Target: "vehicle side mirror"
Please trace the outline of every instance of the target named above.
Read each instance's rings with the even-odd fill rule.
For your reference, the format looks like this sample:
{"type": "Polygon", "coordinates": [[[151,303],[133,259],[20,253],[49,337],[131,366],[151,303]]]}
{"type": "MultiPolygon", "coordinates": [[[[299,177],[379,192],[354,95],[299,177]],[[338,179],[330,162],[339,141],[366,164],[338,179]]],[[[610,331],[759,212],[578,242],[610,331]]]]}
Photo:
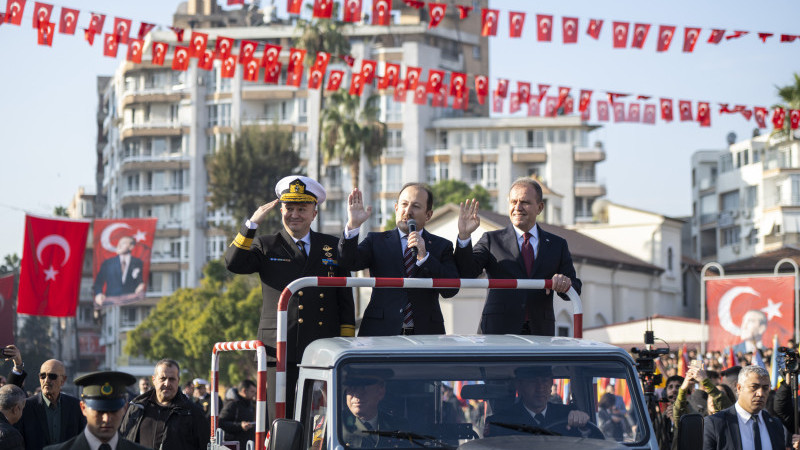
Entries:
{"type": "Polygon", "coordinates": [[[299,422],[294,420],[278,418],[273,421],[270,429],[268,450],[302,450],[303,425],[299,422]]]}
{"type": "Polygon", "coordinates": [[[676,438],[679,450],[702,450],[703,446],[703,439],[704,429],[703,416],[700,414],[687,414],[680,417],[678,433],[676,438]]]}

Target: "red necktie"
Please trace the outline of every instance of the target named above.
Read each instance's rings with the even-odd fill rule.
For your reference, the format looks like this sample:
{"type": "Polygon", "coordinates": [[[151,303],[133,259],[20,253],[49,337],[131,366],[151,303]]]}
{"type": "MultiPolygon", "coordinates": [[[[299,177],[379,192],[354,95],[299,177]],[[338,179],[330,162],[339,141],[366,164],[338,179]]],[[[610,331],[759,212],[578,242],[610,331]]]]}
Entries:
{"type": "Polygon", "coordinates": [[[525,232],[523,236],[523,241],[521,251],[525,266],[528,278],[532,275],[532,271],[534,264],[534,252],[529,240],[532,236],[529,232],[525,232]]]}

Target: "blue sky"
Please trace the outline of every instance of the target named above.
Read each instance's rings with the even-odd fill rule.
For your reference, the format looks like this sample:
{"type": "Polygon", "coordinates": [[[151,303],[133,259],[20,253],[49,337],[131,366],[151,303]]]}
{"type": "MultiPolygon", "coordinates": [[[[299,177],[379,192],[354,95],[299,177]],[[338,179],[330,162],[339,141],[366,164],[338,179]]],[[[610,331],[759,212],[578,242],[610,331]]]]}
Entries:
{"type": "MultiPolygon", "coordinates": [[[[754,34],[715,46],[704,43],[710,28],[740,29],[754,32],[797,33],[796,18],[800,16],[800,3],[787,0],[704,2],[677,0],[668,2],[616,1],[490,0],[491,7],[502,10],[498,36],[508,36],[508,10],[528,12],[522,39],[490,38],[490,76],[522,81],[595,90],[623,92],[713,103],[712,127],[701,129],[696,123],[606,124],[591,139],[603,141],[608,159],[598,166],[598,178],[606,184],[610,201],[673,216],[688,215],[691,210],[690,181],[690,156],[698,149],[724,149],[727,134],[732,131],[742,139],[750,135],[755,125],[738,115],[717,116],[716,102],[768,106],[777,102],[775,85],[790,84],[794,72],[800,71],[800,42],[780,44],[775,36],[764,45],[754,34]],[[612,49],[610,28],[610,20],[653,24],[644,49],[612,49]],[[535,13],[555,15],[556,30],[552,44],[535,41],[535,13]],[[581,33],[577,45],[560,44],[560,17],[579,17],[581,33]],[[670,51],[655,53],[655,28],[660,24],[679,26],[670,51]],[[682,26],[698,26],[704,30],[693,54],[682,53],[682,26]],[[606,20],[598,42],[585,35],[585,28],[592,17],[606,20]]],[[[22,26],[0,25],[0,86],[4,86],[0,111],[0,178],[4,194],[0,199],[0,256],[22,251],[24,212],[49,215],[55,206],[67,204],[80,185],[94,187],[96,123],[96,76],[111,74],[124,57],[122,50],[117,60],[105,57],[99,44],[91,48],[82,38],[57,34],[52,48],[38,46],[31,22],[33,0],[29,0],[22,26]]],[[[178,3],[163,0],[115,1],[63,0],[56,4],[54,15],[64,6],[81,10],[80,26],[84,26],[89,10],[108,14],[106,28],[110,27],[114,15],[133,19],[136,30],[140,21],[169,24],[178,3]]],[[[275,0],[281,12],[286,0],[275,0]]],[[[366,11],[372,2],[364,0],[366,11]]]]}

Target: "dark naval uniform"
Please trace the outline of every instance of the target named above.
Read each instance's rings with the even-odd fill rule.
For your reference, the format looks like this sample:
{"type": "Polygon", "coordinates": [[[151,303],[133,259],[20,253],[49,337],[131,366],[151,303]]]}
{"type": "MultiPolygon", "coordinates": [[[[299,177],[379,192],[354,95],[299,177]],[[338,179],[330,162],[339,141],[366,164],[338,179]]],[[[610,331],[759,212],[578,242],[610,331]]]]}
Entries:
{"type": "MultiPolygon", "coordinates": [[[[277,308],[281,292],[291,282],[302,277],[315,276],[345,277],[351,275],[338,265],[337,237],[310,231],[310,247],[307,257],[302,254],[290,235],[283,229],[276,234],[255,237],[256,230],[243,225],[239,234],[226,251],[225,257],[227,269],[236,274],[258,273],[261,279],[263,300],[259,325],[258,338],[268,346],[268,355],[274,358],[277,332],[277,308]]],[[[352,290],[348,288],[313,288],[300,289],[291,297],[287,310],[287,391],[286,395],[287,415],[292,411],[298,371],[297,366],[306,347],[316,339],[339,336],[353,336],[355,327],[355,311],[352,290]]],[[[274,418],[275,392],[270,389],[268,401],[270,417],[274,418]]],[[[275,371],[273,362],[268,369],[269,386],[275,386],[273,379],[275,371]]]]}

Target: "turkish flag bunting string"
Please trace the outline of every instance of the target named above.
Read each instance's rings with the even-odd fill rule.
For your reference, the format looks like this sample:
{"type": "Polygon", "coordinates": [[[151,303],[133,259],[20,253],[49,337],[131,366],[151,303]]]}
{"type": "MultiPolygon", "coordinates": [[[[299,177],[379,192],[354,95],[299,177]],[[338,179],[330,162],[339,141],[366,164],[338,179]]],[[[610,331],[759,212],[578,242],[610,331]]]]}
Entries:
{"type": "MultiPolygon", "coordinates": [[[[193,31],[188,45],[182,46],[153,41],[149,49],[144,48],[145,38],[157,25],[141,21],[137,33],[131,33],[134,23],[129,19],[115,16],[111,32],[102,33],[106,14],[93,12],[86,15],[88,22],[84,35],[89,44],[93,43],[95,35],[103,36],[103,55],[117,58],[120,44],[127,44],[124,54],[125,60],[141,65],[144,53],[152,51],[152,64],[163,66],[170,50],[172,69],[180,71],[188,70],[190,58],[197,58],[199,70],[212,70],[216,59],[220,60],[220,74],[227,79],[235,76],[235,68],[230,65],[231,60],[245,66],[242,75],[247,82],[259,82],[260,68],[265,67],[264,83],[277,83],[285,69],[287,86],[300,87],[302,82],[302,64],[295,64],[299,49],[289,49],[289,61],[286,68],[279,61],[282,47],[263,42],[240,40],[193,31]],[[231,54],[236,45],[240,45],[238,56],[231,54]],[[263,54],[257,54],[263,43],[263,54]]],[[[489,92],[489,79],[486,75],[434,70],[428,70],[424,96],[416,90],[423,75],[420,67],[405,67],[405,80],[400,75],[403,65],[387,61],[362,61],[358,79],[350,74],[351,88],[360,95],[367,84],[374,83],[377,73],[384,73],[376,82],[377,89],[401,89],[396,98],[407,98],[406,92],[413,91],[415,101],[427,103],[428,93],[437,107],[446,107],[451,96],[454,109],[467,107],[470,87],[469,77],[474,77],[474,88],[478,104],[484,104],[489,92]]],[[[560,89],[559,95],[544,100],[549,85],[540,84],[538,95],[530,91],[531,82],[516,81],[516,92],[509,93],[509,79],[499,79],[495,95],[501,99],[517,96],[510,104],[515,113],[525,105],[529,114],[540,113],[543,102],[546,116],[576,110],[583,117],[588,117],[592,90],[580,89],[581,94],[574,99],[560,89]]],[[[613,21],[613,44],[615,48],[645,48],[652,24],[613,21]]],[[[39,45],[51,45],[55,29],[52,5],[35,1],[32,23],[37,31],[39,45]]],[[[330,58],[342,58],[351,68],[356,59],[349,55],[313,55],[322,59],[309,70],[309,88],[322,89],[330,58]]],[[[728,32],[720,28],[705,28],[710,34],[706,42],[714,44],[752,34],[757,35],[765,42],[777,33],[737,30],[728,32]]],[[[710,111],[701,114],[704,102],[698,102],[696,121],[692,111],[695,102],[684,100],[679,103],[680,121],[694,121],[709,127],[710,111]]],[[[549,14],[536,14],[536,40],[542,42],[552,42],[555,17],[549,14]]],[[[78,27],[79,10],[62,7],[58,20],[58,32],[73,35],[78,27]]],[[[481,35],[496,35],[501,11],[484,7],[481,11],[481,35]]],[[[576,17],[561,17],[563,43],[577,43],[581,18],[576,17]]],[[[372,2],[373,22],[388,25],[391,20],[392,1],[376,0],[372,2]]],[[[630,103],[619,120],[629,122],[649,123],[645,113],[649,104],[630,103]]],[[[19,25],[26,4],[25,0],[7,0],[4,22],[19,25]]],[[[702,27],[683,27],[683,52],[692,53],[704,32],[702,27]]],[[[669,49],[677,27],[670,25],[659,25],[656,48],[660,53],[669,49]]],[[[740,113],[747,120],[756,115],[756,123],[760,126],[768,111],[739,105],[732,110],[726,106],[719,113],[740,113]]],[[[437,27],[445,17],[447,4],[432,1],[428,4],[429,28],[437,27]]],[[[507,11],[511,37],[522,36],[525,12],[507,11]]],[[[348,0],[344,9],[349,21],[361,21],[362,0],[348,0]]],[[[673,120],[671,100],[662,98],[658,105],[663,122],[673,120]]],[[[591,38],[599,39],[604,19],[590,19],[586,32],[591,38]]],[[[327,9],[333,18],[332,0],[315,0],[314,7],[324,16],[327,9]]],[[[329,77],[327,88],[341,84],[348,75],[344,70],[339,76],[329,77]]],[[[779,42],[795,42],[798,35],[780,34],[779,42]]],[[[184,29],[170,26],[179,41],[183,39],[184,29]]],[[[502,112],[503,102],[493,100],[492,110],[502,112]]],[[[459,18],[468,16],[471,8],[459,7],[459,18]]],[[[289,9],[303,5],[302,1],[286,1],[289,9]]],[[[610,106],[619,94],[607,92],[610,106]]],[[[637,95],[637,100],[648,100],[650,96],[637,95]]],[[[783,113],[793,119],[792,112],[787,110],[783,113]]],[[[598,109],[598,120],[603,116],[598,109]]]]}
{"type": "Polygon", "coordinates": [[[43,218],[26,214],[23,255],[21,261],[17,313],[41,316],[62,317],[73,317],[76,311],[87,238],[90,222],[43,218]]]}
{"type": "Polygon", "coordinates": [[[303,1],[301,0],[288,0],[287,3],[287,13],[289,14],[293,14],[297,15],[301,14],[303,1]]]}
{"type": "Polygon", "coordinates": [[[326,19],[330,19],[332,16],[333,8],[333,4],[332,0],[314,0],[313,6],[313,10],[312,14],[314,18],[326,19]]]}
{"type": "Polygon", "coordinates": [[[772,121],[774,129],[779,129],[783,127],[785,120],[785,110],[779,107],[774,109],[773,114],[772,121]]]}
{"type": "Polygon", "coordinates": [[[459,11],[459,20],[463,20],[467,19],[470,13],[473,9],[473,6],[457,5],[457,7],[459,11]]]}
{"type": "Polygon", "coordinates": [[[328,82],[326,86],[326,91],[335,91],[339,89],[344,75],[344,72],[340,70],[332,70],[328,77],[328,82]]]}

